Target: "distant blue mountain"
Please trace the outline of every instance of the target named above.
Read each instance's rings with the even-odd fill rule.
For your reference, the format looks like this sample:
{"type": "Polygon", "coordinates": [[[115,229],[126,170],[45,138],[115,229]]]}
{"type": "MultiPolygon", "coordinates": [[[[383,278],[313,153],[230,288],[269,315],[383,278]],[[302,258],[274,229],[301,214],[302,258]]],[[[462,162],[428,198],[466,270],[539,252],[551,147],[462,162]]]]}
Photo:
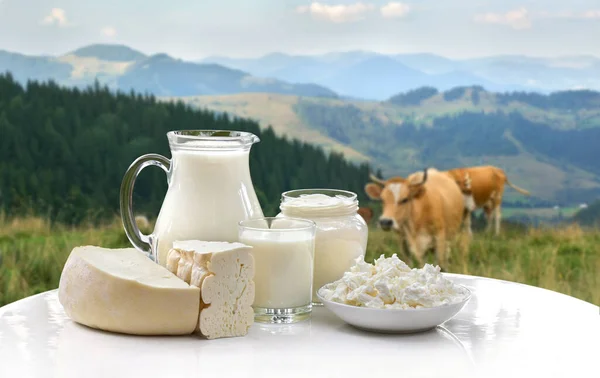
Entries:
{"type": "Polygon", "coordinates": [[[83,47],[69,53],[81,57],[93,57],[101,60],[105,60],[111,62],[126,62],[144,59],[146,55],[138,51],[124,45],[110,45],[96,44],[83,47]]]}
{"type": "Polygon", "coordinates": [[[29,80],[34,80],[43,81],[51,79],[62,80],[68,79],[73,68],[68,64],[60,62],[48,57],[43,57],[29,56],[0,50],[0,72],[11,72],[14,78],[23,83],[29,80]]]}
{"type": "Polygon", "coordinates": [[[214,57],[207,58],[208,61],[244,70],[252,74],[294,82],[309,81],[326,86],[346,97],[383,100],[391,94],[425,86],[433,86],[441,90],[459,86],[480,85],[491,91],[532,91],[547,92],[559,90],[587,88],[592,89],[600,89],[600,59],[592,56],[568,56],[553,58],[539,58],[516,55],[507,55],[473,59],[455,60],[428,53],[384,55],[372,52],[357,51],[308,56],[298,56],[276,53],[253,59],[234,59],[214,57]]]}
{"type": "Polygon", "coordinates": [[[125,90],[132,89],[139,91],[169,96],[215,95],[222,94],[232,94],[246,92],[263,92],[318,97],[337,97],[336,93],[326,88],[311,84],[289,84],[276,79],[265,79],[253,76],[243,71],[229,68],[216,64],[198,64],[175,59],[165,54],[157,54],[140,61],[131,66],[126,73],[118,78],[118,87],[125,90]]]}
{"type": "Polygon", "coordinates": [[[384,56],[375,56],[366,59],[356,64],[343,68],[337,70],[328,77],[319,81],[324,85],[331,88],[337,92],[364,98],[381,100],[386,99],[398,92],[398,88],[403,88],[402,90],[418,87],[426,80],[427,75],[419,71],[408,67],[392,58],[384,56]]]}
{"type": "Polygon", "coordinates": [[[335,92],[318,84],[302,83],[289,83],[276,78],[262,78],[240,70],[230,68],[217,64],[202,64],[182,61],[163,54],[149,56],[123,45],[91,45],[76,50],[59,57],[34,57],[0,50],[0,72],[9,71],[17,81],[24,83],[28,80],[46,81],[51,79],[62,85],[80,87],[88,86],[96,80],[114,90],[132,90],[162,96],[218,95],[252,92],[274,93],[314,97],[338,97],[335,92]],[[91,62],[86,58],[95,58],[101,63],[91,62]]]}
{"type": "Polygon", "coordinates": [[[161,54],[150,56],[124,45],[95,44],[78,49],[59,57],[32,56],[0,51],[0,72],[10,71],[18,81],[53,79],[61,85],[84,87],[97,80],[113,89],[134,89],[162,96],[166,95],[175,96],[205,94],[228,94],[246,92],[264,92],[317,97],[337,97],[383,101],[397,93],[425,86],[434,87],[442,91],[459,86],[482,86],[489,91],[532,91],[546,93],[553,91],[573,89],[587,89],[600,90],[600,59],[587,55],[544,58],[515,55],[505,55],[472,59],[455,60],[429,53],[388,55],[366,51],[335,52],[319,55],[290,55],[276,52],[257,58],[210,57],[200,62],[187,62],[161,54]],[[97,63],[85,58],[96,57],[97,63]]]}
{"type": "Polygon", "coordinates": [[[421,53],[417,54],[398,54],[393,56],[393,58],[407,66],[421,71],[428,74],[442,74],[456,71],[461,69],[461,63],[452,60],[441,56],[429,53],[421,53]]]}

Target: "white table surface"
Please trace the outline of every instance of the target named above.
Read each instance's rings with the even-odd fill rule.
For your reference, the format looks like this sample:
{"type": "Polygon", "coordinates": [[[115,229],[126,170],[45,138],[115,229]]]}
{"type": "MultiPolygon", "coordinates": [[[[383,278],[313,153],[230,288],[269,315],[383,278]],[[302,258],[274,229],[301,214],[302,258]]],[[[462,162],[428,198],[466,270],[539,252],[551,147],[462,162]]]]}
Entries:
{"type": "Polygon", "coordinates": [[[143,337],[112,334],[94,330],[75,324],[65,316],[55,290],[27,298],[0,308],[0,377],[74,377],[78,378],[117,377],[320,377],[557,377],[600,376],[600,315],[598,306],[558,293],[529,286],[485,278],[447,274],[449,278],[470,288],[474,294],[467,306],[455,317],[440,327],[426,333],[407,335],[383,335],[357,330],[339,320],[324,308],[314,308],[312,320],[292,325],[253,325],[248,336],[240,338],[207,340],[196,337],[143,337]]]}

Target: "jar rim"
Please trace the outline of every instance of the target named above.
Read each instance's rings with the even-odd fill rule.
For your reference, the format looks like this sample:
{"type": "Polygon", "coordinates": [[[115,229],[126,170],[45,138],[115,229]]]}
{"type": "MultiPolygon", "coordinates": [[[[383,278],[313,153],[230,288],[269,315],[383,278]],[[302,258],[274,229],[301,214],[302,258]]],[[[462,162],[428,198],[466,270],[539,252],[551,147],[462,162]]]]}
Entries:
{"type": "Polygon", "coordinates": [[[338,189],[316,188],[311,188],[307,189],[296,189],[287,191],[282,193],[282,202],[288,198],[297,198],[303,194],[323,194],[333,196],[338,195],[342,195],[346,196],[349,200],[357,201],[357,194],[353,192],[345,190],[338,189]]]}
{"type": "Polygon", "coordinates": [[[281,197],[280,209],[282,212],[291,216],[298,216],[305,215],[317,217],[331,217],[351,215],[356,213],[358,209],[358,204],[357,195],[351,191],[335,189],[328,189],[312,188],[310,189],[297,189],[284,192],[281,197]],[[311,194],[322,194],[331,197],[343,196],[347,201],[347,203],[328,207],[325,205],[320,206],[290,207],[285,204],[294,199],[299,198],[303,195],[309,195],[311,194]]]}

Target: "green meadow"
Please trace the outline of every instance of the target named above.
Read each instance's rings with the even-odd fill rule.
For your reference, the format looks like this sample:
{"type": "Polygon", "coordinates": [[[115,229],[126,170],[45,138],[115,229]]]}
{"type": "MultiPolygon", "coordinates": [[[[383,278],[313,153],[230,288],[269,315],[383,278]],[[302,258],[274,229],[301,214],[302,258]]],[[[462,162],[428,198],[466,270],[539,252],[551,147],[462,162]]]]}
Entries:
{"type": "MultiPolygon", "coordinates": [[[[578,226],[564,226],[559,228],[520,228],[506,227],[498,238],[477,231],[470,243],[456,243],[452,251],[448,272],[496,278],[542,287],[576,297],[600,306],[600,229],[583,229],[578,226]]],[[[90,224],[76,227],[54,226],[42,218],[30,217],[9,220],[0,216],[0,306],[40,292],[57,288],[62,268],[72,248],[81,245],[96,245],[113,248],[130,246],[119,220],[99,226],[90,224]]],[[[414,268],[415,262],[401,251],[396,235],[371,228],[366,259],[370,261],[382,255],[390,256],[395,253],[414,268]]],[[[432,254],[428,254],[428,262],[434,262],[432,254]]]]}

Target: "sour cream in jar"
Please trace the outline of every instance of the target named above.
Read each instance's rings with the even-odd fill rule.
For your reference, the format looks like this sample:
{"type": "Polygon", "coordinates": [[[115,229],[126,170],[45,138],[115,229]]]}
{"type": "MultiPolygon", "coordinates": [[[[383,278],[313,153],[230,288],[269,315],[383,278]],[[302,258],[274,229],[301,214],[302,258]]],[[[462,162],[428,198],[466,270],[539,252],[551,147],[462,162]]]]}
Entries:
{"type": "Polygon", "coordinates": [[[368,237],[368,228],[362,217],[357,213],[358,207],[357,194],[348,191],[328,189],[303,189],[289,191],[282,194],[280,208],[281,212],[277,216],[309,219],[316,223],[315,247],[314,253],[313,296],[313,305],[321,305],[316,295],[317,290],[326,284],[333,282],[341,278],[345,272],[353,266],[357,257],[365,254],[368,237]]]}

